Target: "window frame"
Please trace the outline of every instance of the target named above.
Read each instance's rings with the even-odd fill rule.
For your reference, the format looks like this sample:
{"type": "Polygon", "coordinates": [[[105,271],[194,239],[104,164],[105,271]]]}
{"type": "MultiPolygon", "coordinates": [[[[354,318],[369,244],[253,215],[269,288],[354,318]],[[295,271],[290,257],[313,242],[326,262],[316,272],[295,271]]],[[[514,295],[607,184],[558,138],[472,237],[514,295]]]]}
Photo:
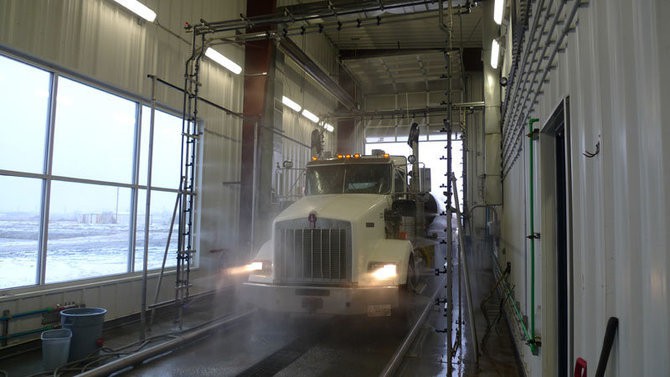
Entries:
{"type": "MultiPolygon", "coordinates": [[[[174,193],[175,199],[181,188],[170,188],[140,184],[141,133],[143,128],[150,129],[142,125],[142,108],[151,109],[152,102],[145,98],[73,72],[35,59],[30,57],[0,48],[0,58],[7,59],[47,72],[49,76],[49,98],[47,102],[47,116],[45,128],[45,139],[43,169],[41,173],[0,169],[0,175],[12,177],[40,179],[42,183],[39,212],[39,224],[38,245],[34,284],[17,286],[0,287],[0,290],[29,291],[41,286],[71,286],[93,281],[104,281],[124,279],[133,279],[141,276],[142,269],[135,269],[137,255],[136,250],[138,246],[137,241],[138,223],[143,220],[139,216],[138,202],[140,193],[154,191],[174,193]],[[103,275],[51,283],[46,283],[46,268],[48,263],[49,219],[52,194],[51,188],[52,182],[68,182],[130,189],[131,193],[129,234],[126,252],[127,265],[124,273],[113,275],[103,275]],[[135,106],[134,116],[135,120],[133,138],[131,177],[130,183],[53,175],[54,138],[58,90],[58,84],[61,77],[131,102],[135,106]]],[[[196,187],[200,186],[200,180],[202,165],[202,141],[194,152],[196,156],[196,187]]],[[[155,110],[182,120],[181,111],[162,105],[154,105],[155,110]]],[[[194,222],[197,230],[200,225],[200,198],[196,195],[194,202],[194,222]]],[[[199,256],[197,252],[190,267],[196,270],[199,266],[199,256]]],[[[197,231],[191,242],[199,249],[200,240],[197,231]]],[[[178,229],[174,228],[171,244],[176,243],[178,229]]],[[[166,271],[171,272],[176,269],[172,267],[166,267],[166,271]]],[[[179,172],[175,170],[175,177],[179,177],[179,172]]],[[[148,269],[154,272],[159,269],[148,269]]],[[[182,132],[181,127],[178,132],[182,132]]]]}

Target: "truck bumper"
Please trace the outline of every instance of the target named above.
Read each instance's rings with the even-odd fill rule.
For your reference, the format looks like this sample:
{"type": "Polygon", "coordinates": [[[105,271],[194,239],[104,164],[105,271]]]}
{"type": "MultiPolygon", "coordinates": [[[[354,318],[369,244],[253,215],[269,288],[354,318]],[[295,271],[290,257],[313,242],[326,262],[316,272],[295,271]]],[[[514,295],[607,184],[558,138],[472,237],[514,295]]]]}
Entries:
{"type": "Polygon", "coordinates": [[[352,288],[334,287],[288,286],[246,282],[241,287],[241,299],[259,308],[275,312],[325,314],[347,315],[390,316],[392,308],[397,308],[399,301],[398,294],[400,289],[396,286],[352,288]]]}

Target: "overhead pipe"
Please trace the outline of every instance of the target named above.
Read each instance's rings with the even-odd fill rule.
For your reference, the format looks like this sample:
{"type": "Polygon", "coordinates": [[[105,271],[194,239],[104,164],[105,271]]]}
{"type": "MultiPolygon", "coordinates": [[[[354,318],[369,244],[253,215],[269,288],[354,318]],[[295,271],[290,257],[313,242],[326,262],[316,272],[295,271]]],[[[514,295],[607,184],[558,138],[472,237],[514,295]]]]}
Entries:
{"type": "Polygon", "coordinates": [[[321,2],[295,5],[282,8],[281,11],[269,14],[230,20],[213,22],[204,22],[199,25],[194,25],[193,30],[195,34],[205,34],[217,32],[245,30],[256,27],[309,21],[333,18],[360,13],[365,13],[406,7],[425,6],[434,6],[434,0],[386,0],[384,2],[367,0],[365,1],[352,1],[348,3],[334,5],[330,2],[321,2]]]}
{"type": "Polygon", "coordinates": [[[343,88],[317,65],[313,60],[292,41],[287,38],[282,38],[278,46],[280,50],[296,62],[301,69],[302,69],[326,90],[334,95],[347,109],[352,110],[358,109],[355,99],[343,88]]]}

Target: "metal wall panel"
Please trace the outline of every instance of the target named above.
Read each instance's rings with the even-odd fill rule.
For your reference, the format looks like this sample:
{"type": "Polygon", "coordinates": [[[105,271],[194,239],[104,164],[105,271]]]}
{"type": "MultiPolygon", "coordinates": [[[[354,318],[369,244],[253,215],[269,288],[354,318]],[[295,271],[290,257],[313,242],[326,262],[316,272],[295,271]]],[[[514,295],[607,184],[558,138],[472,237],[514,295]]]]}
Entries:
{"type": "MultiPolygon", "coordinates": [[[[572,201],[573,301],[574,349],[569,361],[573,368],[576,356],[588,360],[590,369],[597,365],[608,317],[614,316],[619,318],[619,329],[608,365],[608,376],[649,375],[665,375],[670,368],[670,330],[667,322],[670,317],[668,234],[670,230],[667,216],[669,205],[664,189],[670,182],[669,151],[664,146],[670,139],[670,132],[664,124],[670,123],[670,74],[661,68],[670,56],[668,17],[670,13],[670,5],[662,0],[639,2],[628,0],[615,0],[604,2],[593,1],[577,11],[576,29],[567,35],[566,49],[557,56],[536,103],[528,114],[544,123],[565,96],[570,96],[569,133],[572,201]],[[595,150],[599,141],[600,153],[591,159],[581,153],[595,150]]],[[[504,205],[501,246],[512,265],[512,284],[516,286],[516,296],[524,313],[534,310],[539,314],[536,328],[540,336],[549,323],[542,323],[541,302],[555,297],[542,297],[542,289],[536,289],[536,309],[527,306],[529,288],[527,242],[523,236],[529,232],[521,220],[527,216],[528,204],[522,188],[528,185],[526,149],[512,167],[504,180],[504,205]]],[[[528,375],[537,377],[553,369],[542,361],[545,352],[556,352],[550,348],[542,349],[539,357],[531,355],[526,345],[518,340],[517,344],[528,375]]],[[[544,198],[536,194],[536,226],[552,223],[541,218],[544,198]]],[[[537,261],[537,283],[542,280],[541,261],[537,261]]],[[[537,248],[538,255],[548,255],[555,250],[537,248]]],[[[536,163],[536,183],[540,183],[542,173],[536,163]]],[[[543,339],[543,344],[551,344],[555,339],[543,339]]],[[[528,139],[523,137],[524,149],[528,139]]]]}
{"type": "MultiPolygon", "coordinates": [[[[157,23],[138,22],[136,17],[112,1],[101,0],[23,1],[19,0],[0,0],[0,48],[29,61],[53,68],[66,75],[72,73],[79,78],[105,86],[135,99],[149,101],[151,83],[146,74],[153,74],[180,87],[183,83],[185,60],[189,56],[191,35],[183,32],[184,21],[197,22],[202,16],[210,21],[231,19],[243,12],[246,6],[245,0],[222,1],[212,0],[183,1],[173,0],[145,0],[145,4],[158,13],[157,23]]],[[[223,255],[209,251],[226,249],[236,253],[239,199],[241,124],[240,120],[210,106],[201,104],[200,116],[204,125],[200,201],[201,207],[200,240],[200,268],[191,274],[194,295],[215,288],[223,255]]],[[[2,306],[13,311],[31,310],[63,303],[70,300],[90,306],[107,307],[107,320],[138,312],[140,308],[140,281],[135,277],[112,280],[102,279],[92,282],[61,285],[56,289],[37,290],[30,288],[3,291],[2,306]]],[[[202,96],[233,111],[242,112],[243,76],[235,75],[205,60],[202,64],[202,96]]],[[[165,107],[181,112],[182,95],[159,84],[156,98],[165,107]]],[[[239,64],[244,66],[244,48],[231,45],[222,45],[215,48],[239,64]]],[[[166,300],[175,296],[171,285],[164,283],[160,300],[166,300]]],[[[21,323],[13,329],[17,331],[30,327],[30,323],[21,323]]],[[[155,276],[149,280],[149,292],[154,293],[155,276]]]]}

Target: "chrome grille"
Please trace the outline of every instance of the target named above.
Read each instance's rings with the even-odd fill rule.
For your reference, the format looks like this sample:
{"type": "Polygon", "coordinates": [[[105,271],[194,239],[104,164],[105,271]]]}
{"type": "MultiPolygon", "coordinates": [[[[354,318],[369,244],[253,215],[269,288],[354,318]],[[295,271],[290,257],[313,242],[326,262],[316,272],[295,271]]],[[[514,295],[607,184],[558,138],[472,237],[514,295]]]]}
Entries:
{"type": "Polygon", "coordinates": [[[303,221],[290,221],[278,223],[275,230],[275,261],[278,280],[282,283],[304,283],[341,284],[351,281],[351,228],[348,222],[318,219],[321,227],[311,228],[305,227],[303,221]]]}

